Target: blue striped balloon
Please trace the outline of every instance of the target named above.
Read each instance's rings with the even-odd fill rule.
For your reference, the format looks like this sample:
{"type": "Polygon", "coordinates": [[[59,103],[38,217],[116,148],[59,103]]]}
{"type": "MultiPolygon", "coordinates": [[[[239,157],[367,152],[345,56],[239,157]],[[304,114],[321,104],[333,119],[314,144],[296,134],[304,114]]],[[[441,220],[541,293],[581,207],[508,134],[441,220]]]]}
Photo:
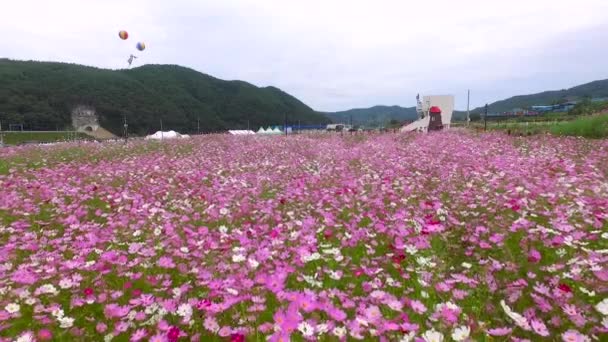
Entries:
{"type": "Polygon", "coordinates": [[[142,42],[138,42],[136,46],[136,48],[140,51],[146,50],[145,49],[146,47],[144,43],[142,42]]]}

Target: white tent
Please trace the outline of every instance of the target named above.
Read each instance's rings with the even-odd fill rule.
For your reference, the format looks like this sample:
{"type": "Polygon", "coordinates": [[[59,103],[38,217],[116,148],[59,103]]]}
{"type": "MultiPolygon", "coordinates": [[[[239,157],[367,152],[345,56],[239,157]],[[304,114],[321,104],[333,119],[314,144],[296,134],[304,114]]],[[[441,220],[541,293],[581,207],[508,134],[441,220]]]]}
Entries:
{"type": "Polygon", "coordinates": [[[251,135],[256,133],[250,130],[229,130],[229,133],[233,135],[251,135]]]}
{"type": "Polygon", "coordinates": [[[145,139],[148,140],[154,140],[173,139],[178,139],[189,138],[189,136],[187,135],[183,135],[179,133],[172,130],[165,132],[161,131],[157,131],[157,132],[151,135],[146,136],[145,139]]]}
{"type": "Polygon", "coordinates": [[[282,134],[282,131],[276,127],[272,130],[272,133],[277,134],[282,134]]]}
{"type": "Polygon", "coordinates": [[[265,134],[266,132],[266,130],[262,127],[261,126],[257,132],[257,134],[265,134]]]}

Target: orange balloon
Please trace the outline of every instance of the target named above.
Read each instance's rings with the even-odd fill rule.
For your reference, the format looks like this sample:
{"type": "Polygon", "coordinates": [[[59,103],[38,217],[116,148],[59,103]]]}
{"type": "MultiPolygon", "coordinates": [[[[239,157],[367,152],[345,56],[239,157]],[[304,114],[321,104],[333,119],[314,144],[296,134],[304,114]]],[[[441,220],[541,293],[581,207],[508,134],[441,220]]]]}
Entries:
{"type": "Polygon", "coordinates": [[[119,36],[122,40],[126,40],[128,38],[128,34],[127,31],[122,30],[120,31],[119,32],[119,36]]]}

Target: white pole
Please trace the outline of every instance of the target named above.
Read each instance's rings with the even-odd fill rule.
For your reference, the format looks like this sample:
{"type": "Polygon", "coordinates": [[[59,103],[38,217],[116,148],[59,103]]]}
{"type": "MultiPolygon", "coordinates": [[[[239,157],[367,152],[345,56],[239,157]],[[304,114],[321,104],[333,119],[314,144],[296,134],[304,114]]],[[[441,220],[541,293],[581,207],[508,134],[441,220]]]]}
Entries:
{"type": "Polygon", "coordinates": [[[469,108],[470,102],[470,90],[468,90],[467,95],[467,114],[466,123],[467,127],[469,126],[470,118],[470,112],[469,108]]]}

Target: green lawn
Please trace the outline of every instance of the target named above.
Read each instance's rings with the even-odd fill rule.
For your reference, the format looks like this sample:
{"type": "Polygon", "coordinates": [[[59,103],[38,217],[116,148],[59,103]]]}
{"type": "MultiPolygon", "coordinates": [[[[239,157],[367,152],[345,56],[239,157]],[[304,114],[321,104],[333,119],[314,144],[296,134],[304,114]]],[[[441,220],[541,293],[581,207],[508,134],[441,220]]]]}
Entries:
{"type": "Polygon", "coordinates": [[[550,130],[554,135],[573,136],[579,136],[589,138],[603,138],[608,137],[608,113],[603,115],[581,117],[576,120],[566,123],[551,126],[550,130]]]}
{"type": "Polygon", "coordinates": [[[60,132],[2,132],[4,139],[4,144],[9,145],[16,145],[29,142],[36,142],[41,143],[63,141],[78,139],[93,139],[84,133],[59,131],[60,132]]]}

